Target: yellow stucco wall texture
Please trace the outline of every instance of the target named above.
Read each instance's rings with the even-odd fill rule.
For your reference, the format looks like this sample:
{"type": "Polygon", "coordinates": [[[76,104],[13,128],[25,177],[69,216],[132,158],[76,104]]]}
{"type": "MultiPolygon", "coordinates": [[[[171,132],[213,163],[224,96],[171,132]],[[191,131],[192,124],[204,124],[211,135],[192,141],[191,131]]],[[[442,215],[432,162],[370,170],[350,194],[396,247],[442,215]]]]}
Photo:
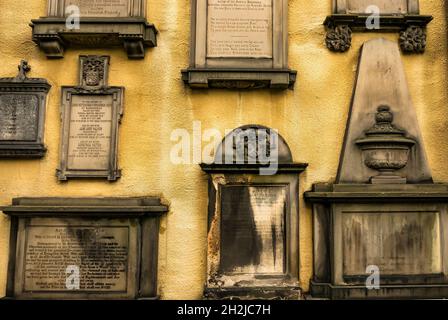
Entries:
{"type": "MultiPolygon", "coordinates": [[[[335,54],[326,49],[324,43],[325,32],[322,22],[331,11],[331,1],[289,0],[289,65],[298,72],[298,80],[294,89],[281,92],[269,91],[237,91],[215,90],[193,91],[185,86],[181,80],[180,70],[188,65],[190,37],[190,0],[148,0],[148,20],[154,23],[160,32],[158,47],[148,50],[146,60],[128,60],[123,50],[81,50],[69,49],[62,60],[48,60],[31,40],[30,20],[46,14],[46,0],[0,0],[0,77],[15,76],[19,59],[27,59],[32,67],[31,77],[47,78],[52,86],[48,99],[44,138],[49,151],[43,160],[0,160],[0,205],[9,205],[13,197],[70,196],[161,196],[170,207],[170,213],[162,220],[159,251],[159,289],[162,299],[201,299],[206,274],[207,204],[207,178],[197,165],[174,165],[170,163],[171,132],[179,127],[192,131],[194,120],[202,121],[202,129],[216,128],[222,132],[246,124],[259,124],[278,129],[289,144],[296,162],[306,162],[311,165],[300,178],[300,276],[302,288],[307,291],[312,273],[312,222],[311,207],[303,201],[303,192],[310,189],[313,183],[330,181],[335,179],[355,77],[360,48],[365,41],[378,37],[397,40],[398,34],[355,33],[351,50],[343,54],[335,54]],[[126,86],[124,116],[120,130],[119,161],[124,174],[118,182],[76,180],[63,183],[56,181],[55,172],[58,165],[60,134],[60,86],[77,84],[78,78],[78,58],[79,54],[105,54],[111,56],[110,85],[126,86]]],[[[428,26],[428,47],[424,55],[402,55],[414,104],[416,108],[435,182],[448,182],[448,141],[447,34],[445,0],[421,0],[421,13],[434,15],[435,20],[428,26]]],[[[9,218],[0,214],[0,297],[5,294],[9,238],[9,218]]]]}

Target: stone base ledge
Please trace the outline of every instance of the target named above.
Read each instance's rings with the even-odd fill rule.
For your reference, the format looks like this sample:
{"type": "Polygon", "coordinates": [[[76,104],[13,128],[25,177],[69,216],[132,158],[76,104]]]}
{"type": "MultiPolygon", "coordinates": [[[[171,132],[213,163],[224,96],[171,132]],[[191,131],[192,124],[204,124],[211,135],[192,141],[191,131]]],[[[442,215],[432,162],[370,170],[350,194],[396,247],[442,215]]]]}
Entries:
{"type": "Polygon", "coordinates": [[[143,59],[145,56],[145,47],[157,47],[157,29],[153,24],[149,23],[143,18],[85,18],[80,20],[80,29],[71,29],[67,28],[65,19],[61,18],[55,18],[46,17],[33,20],[30,25],[33,30],[32,36],[33,40],[47,56],[47,58],[63,58],[65,50],[70,47],[97,48],[119,47],[120,46],[124,47],[129,59],[143,59]]]}
{"type": "Polygon", "coordinates": [[[192,88],[249,89],[262,89],[266,88],[273,89],[292,89],[296,80],[297,72],[289,69],[215,69],[209,68],[205,69],[195,68],[190,68],[182,71],[182,79],[184,83],[192,88]]]}

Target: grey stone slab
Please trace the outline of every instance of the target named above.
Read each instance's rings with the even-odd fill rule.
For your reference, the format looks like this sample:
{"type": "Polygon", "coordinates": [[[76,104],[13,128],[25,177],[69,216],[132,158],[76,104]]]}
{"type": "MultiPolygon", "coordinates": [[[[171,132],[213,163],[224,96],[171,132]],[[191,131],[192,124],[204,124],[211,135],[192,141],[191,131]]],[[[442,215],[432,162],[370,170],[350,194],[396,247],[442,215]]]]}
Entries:
{"type": "Polygon", "coordinates": [[[24,198],[14,199],[12,206],[2,208],[3,212],[11,216],[11,237],[8,273],[7,298],[15,299],[157,299],[157,272],[159,220],[161,215],[167,212],[168,208],[160,204],[160,198],[24,198]],[[70,276],[79,271],[79,282],[70,276]],[[121,211],[121,215],[117,216],[114,212],[121,211]],[[60,212],[71,213],[68,215],[59,214],[60,212]],[[146,212],[141,216],[137,211],[146,212]]]}
{"type": "Polygon", "coordinates": [[[51,87],[45,79],[37,78],[28,78],[27,74],[31,69],[27,62],[23,60],[20,65],[18,75],[14,78],[0,78],[0,158],[40,158],[44,156],[46,152],[44,144],[44,134],[45,112],[47,95],[51,87]]]}
{"type": "Polygon", "coordinates": [[[296,72],[289,69],[288,64],[288,53],[287,20],[288,5],[286,0],[274,1],[270,0],[248,1],[220,1],[192,0],[190,63],[189,68],[182,71],[183,81],[193,88],[259,89],[264,88],[283,89],[292,88],[296,79],[296,72]]]}

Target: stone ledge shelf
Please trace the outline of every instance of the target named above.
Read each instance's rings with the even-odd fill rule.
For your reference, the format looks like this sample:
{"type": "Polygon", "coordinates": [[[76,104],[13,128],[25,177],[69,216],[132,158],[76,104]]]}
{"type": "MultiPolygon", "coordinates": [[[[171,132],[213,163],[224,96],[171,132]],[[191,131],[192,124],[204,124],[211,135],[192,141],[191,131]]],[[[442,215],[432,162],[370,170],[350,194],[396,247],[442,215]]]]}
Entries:
{"type": "Polygon", "coordinates": [[[204,68],[189,68],[182,71],[182,79],[186,85],[188,85],[192,88],[213,88],[236,89],[261,89],[265,88],[276,89],[292,89],[296,80],[297,72],[289,69],[240,69],[224,68],[220,69],[204,68]]]}
{"type": "Polygon", "coordinates": [[[32,28],[32,37],[34,41],[46,55],[49,59],[63,58],[65,50],[70,47],[94,48],[115,47],[123,46],[127,54],[129,59],[143,59],[145,56],[145,47],[157,47],[157,40],[156,36],[158,32],[156,28],[153,24],[147,22],[145,18],[134,17],[126,18],[83,18],[80,22],[80,29],[75,29],[71,30],[66,27],[66,19],[62,17],[44,17],[33,21],[30,25],[32,28]]]}

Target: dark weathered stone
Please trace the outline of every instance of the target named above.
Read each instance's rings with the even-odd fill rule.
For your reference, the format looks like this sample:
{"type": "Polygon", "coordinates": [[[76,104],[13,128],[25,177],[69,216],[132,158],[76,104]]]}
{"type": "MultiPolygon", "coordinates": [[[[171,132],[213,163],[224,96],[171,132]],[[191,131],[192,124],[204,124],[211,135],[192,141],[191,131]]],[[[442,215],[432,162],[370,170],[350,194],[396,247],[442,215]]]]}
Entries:
{"type": "Polygon", "coordinates": [[[159,217],[167,212],[168,208],[160,203],[159,198],[21,198],[12,200],[14,205],[0,209],[12,218],[11,232],[10,257],[8,273],[7,297],[15,299],[34,299],[38,298],[51,299],[157,299],[157,273],[159,217]],[[79,287],[70,288],[71,282],[67,282],[70,275],[67,270],[74,267],[79,268],[79,287]]]}
{"type": "Polygon", "coordinates": [[[289,148],[282,137],[262,136],[260,131],[272,129],[253,125],[240,127],[228,135],[217,149],[214,164],[200,166],[210,175],[209,185],[208,252],[207,282],[204,297],[210,299],[298,299],[302,293],[299,287],[298,224],[298,174],[304,171],[308,165],[294,163],[289,148]],[[260,163],[264,153],[277,155],[275,166],[278,170],[270,175],[261,175],[262,170],[268,167],[260,163]],[[247,130],[254,130],[252,139],[246,139],[247,130]],[[266,148],[260,147],[262,141],[266,142],[266,148]],[[235,152],[241,150],[241,159],[235,152]]]}
{"type": "Polygon", "coordinates": [[[46,152],[44,144],[44,131],[46,100],[48,92],[51,87],[45,79],[35,78],[28,78],[26,74],[32,69],[25,60],[19,66],[19,74],[14,78],[0,78],[0,158],[39,158],[44,156],[46,152]]]}

